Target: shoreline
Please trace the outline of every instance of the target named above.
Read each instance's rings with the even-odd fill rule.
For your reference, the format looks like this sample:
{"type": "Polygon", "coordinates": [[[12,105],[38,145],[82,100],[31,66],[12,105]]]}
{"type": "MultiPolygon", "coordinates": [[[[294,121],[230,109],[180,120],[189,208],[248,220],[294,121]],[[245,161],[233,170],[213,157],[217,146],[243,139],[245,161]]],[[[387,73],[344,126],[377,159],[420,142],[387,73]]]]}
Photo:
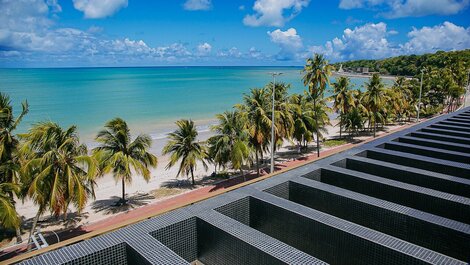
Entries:
{"type": "MultiPolygon", "coordinates": [[[[111,218],[117,213],[110,213],[108,212],[112,205],[121,195],[121,187],[120,182],[115,180],[113,176],[108,174],[97,179],[96,181],[97,185],[95,189],[96,199],[93,201],[90,200],[82,213],[78,215],[73,207],[70,207],[69,216],[73,216],[70,220],[63,222],[60,216],[58,220],[45,214],[41,219],[45,226],[42,231],[54,231],[91,224],[107,218],[111,218]]],[[[178,178],[176,176],[178,170],[177,166],[166,170],[166,165],[169,159],[169,155],[163,156],[158,156],[158,166],[151,170],[151,177],[148,183],[139,175],[134,175],[132,183],[126,185],[126,196],[130,199],[139,201],[134,208],[128,210],[137,209],[148,204],[158,203],[160,201],[168,199],[168,197],[158,198],[151,198],[150,194],[154,191],[162,187],[173,187],[182,183],[190,177],[182,176],[178,178]]],[[[276,153],[276,164],[281,164],[296,160],[300,157],[312,155],[315,151],[313,150],[314,144],[309,144],[309,152],[298,154],[294,145],[287,141],[283,145],[276,153]]],[[[22,201],[18,199],[17,204],[17,211],[24,219],[26,223],[34,217],[37,207],[29,200],[22,201]]],[[[197,181],[209,177],[214,168],[211,164],[206,171],[198,161],[195,177],[197,181]]],[[[339,128],[334,126],[337,121],[333,120],[331,126],[328,126],[328,133],[324,135],[326,139],[335,139],[339,134],[339,128]]],[[[402,125],[386,126],[381,134],[406,126],[407,122],[402,125]]],[[[198,136],[199,140],[202,141],[213,135],[209,132],[198,136]]],[[[354,138],[360,141],[372,138],[369,134],[354,138]]],[[[322,147],[322,152],[341,146],[330,147],[322,147]]],[[[164,147],[157,144],[152,147],[152,149],[164,147]]],[[[252,173],[253,169],[246,172],[247,174],[252,173]]],[[[28,232],[25,228],[24,232],[28,232]]]]}
{"type": "MultiPolygon", "coordinates": [[[[367,74],[354,73],[346,72],[332,72],[332,76],[344,76],[356,78],[361,78],[368,79],[373,75],[367,74]]],[[[391,80],[395,80],[395,79],[400,76],[386,75],[384,75],[380,74],[380,78],[382,79],[391,80]]],[[[407,78],[409,77],[404,77],[407,78]]]]}
{"type": "MultiPolygon", "coordinates": [[[[100,184],[97,190],[97,201],[88,203],[87,208],[79,215],[71,209],[69,215],[69,219],[65,222],[60,219],[51,218],[50,216],[43,216],[40,223],[43,224],[42,230],[49,239],[52,231],[56,231],[66,239],[73,238],[74,231],[86,231],[85,233],[93,232],[97,229],[102,229],[112,223],[119,222],[122,218],[126,219],[126,216],[138,216],[144,213],[148,213],[149,209],[165,207],[178,201],[186,201],[186,198],[193,198],[194,196],[209,193],[216,187],[223,183],[229,183],[235,180],[243,182],[240,178],[235,176],[225,181],[217,181],[200,185],[193,189],[188,189],[181,193],[169,196],[158,198],[149,198],[149,191],[150,183],[143,185],[144,190],[136,190],[132,194],[128,185],[126,189],[128,198],[142,198],[141,204],[138,204],[134,207],[124,210],[113,212],[111,203],[116,201],[115,195],[104,199],[98,199],[98,197],[103,197],[104,194],[98,194],[110,188],[120,192],[121,185],[114,185],[114,181],[108,182],[113,176],[108,176],[107,180],[103,184],[107,183],[107,187],[100,184]],[[101,205],[101,209],[93,206],[101,205]],[[108,204],[103,207],[103,203],[108,204]],[[108,213],[104,213],[107,209],[108,213]]],[[[276,168],[280,168],[284,170],[304,164],[307,161],[315,160],[316,152],[313,148],[308,152],[298,154],[290,143],[285,143],[283,147],[278,150],[276,160],[276,168]]],[[[366,134],[355,137],[353,142],[347,142],[340,145],[321,148],[323,156],[331,152],[335,153],[367,142],[375,139],[371,134],[366,134]]],[[[406,123],[393,124],[386,126],[378,132],[377,137],[381,137],[401,130],[414,124],[405,122],[406,123]]],[[[328,130],[327,139],[333,139],[338,136],[339,132],[338,128],[329,125],[328,130]]],[[[21,245],[12,245],[13,239],[6,248],[11,250],[4,253],[9,253],[15,249],[21,249],[21,245]]],[[[248,181],[254,178],[252,170],[247,173],[248,181]]],[[[267,166],[263,164],[261,176],[266,174],[267,166]]],[[[201,181],[201,167],[197,172],[198,180],[201,181]]],[[[177,179],[167,179],[169,183],[177,179]]],[[[211,171],[210,167],[205,176],[211,171]]],[[[165,181],[160,179],[162,185],[165,181]]],[[[30,206],[25,209],[32,210],[30,206]]],[[[25,230],[23,236],[29,231],[25,230]]],[[[153,176],[151,182],[154,182],[153,176]]]]}

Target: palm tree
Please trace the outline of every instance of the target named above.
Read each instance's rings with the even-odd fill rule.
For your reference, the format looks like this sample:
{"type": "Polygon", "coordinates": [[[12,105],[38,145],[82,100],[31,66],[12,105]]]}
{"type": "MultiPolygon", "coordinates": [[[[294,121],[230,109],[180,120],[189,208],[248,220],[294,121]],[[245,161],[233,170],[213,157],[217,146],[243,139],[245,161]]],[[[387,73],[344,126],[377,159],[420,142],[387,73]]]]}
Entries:
{"type": "Polygon", "coordinates": [[[122,196],[116,205],[125,205],[127,202],[125,196],[125,183],[132,183],[132,173],[135,172],[141,175],[148,182],[150,178],[150,167],[155,168],[157,165],[157,157],[147,151],[152,145],[152,140],[150,136],[145,134],[138,135],[132,142],[130,130],[126,122],[120,118],[116,118],[109,121],[105,124],[105,129],[100,131],[95,139],[101,145],[93,149],[93,153],[99,163],[102,175],[111,172],[116,180],[121,181],[122,187],[122,196]]]}
{"type": "Polygon", "coordinates": [[[250,153],[249,136],[242,116],[236,111],[227,111],[222,114],[217,114],[216,117],[219,123],[211,128],[216,134],[208,139],[209,149],[214,151],[210,152],[214,155],[213,159],[221,166],[225,166],[229,162],[234,170],[239,170],[244,177],[243,167],[249,160],[250,153]]]}
{"type": "MultiPolygon", "coordinates": [[[[302,79],[305,86],[309,87],[308,88],[310,98],[313,100],[314,106],[315,121],[318,129],[318,120],[317,105],[318,101],[323,99],[326,87],[329,83],[329,77],[331,74],[331,67],[323,56],[319,54],[315,54],[313,58],[307,59],[306,64],[303,70],[304,75],[302,79]]],[[[317,156],[320,157],[319,132],[317,129],[316,133],[317,149],[317,156]]]]}
{"type": "MultiPolygon", "coordinates": [[[[288,139],[292,136],[294,123],[293,119],[292,112],[294,106],[289,100],[288,91],[290,88],[290,84],[280,83],[275,83],[275,103],[274,110],[275,122],[274,126],[275,126],[274,144],[275,149],[282,145],[284,139],[288,139]]],[[[272,99],[273,83],[269,83],[264,89],[267,90],[267,94],[270,99],[272,99]]],[[[269,117],[272,117],[272,102],[273,101],[269,100],[268,108],[266,112],[269,117]]]]}
{"type": "Polygon", "coordinates": [[[344,117],[354,105],[354,99],[353,94],[351,89],[350,91],[350,79],[347,77],[340,76],[333,85],[333,93],[331,97],[334,101],[333,105],[333,109],[339,114],[340,122],[339,120],[340,132],[340,139],[342,136],[342,129],[344,125],[344,117]]]}
{"type": "Polygon", "coordinates": [[[4,228],[15,228],[19,227],[20,223],[20,219],[16,211],[14,203],[10,195],[12,193],[19,193],[19,186],[12,183],[0,183],[0,226],[4,228]]]}
{"type": "Polygon", "coordinates": [[[197,161],[201,161],[204,168],[207,170],[207,166],[205,159],[207,154],[203,147],[197,140],[198,133],[192,120],[180,120],[176,122],[178,128],[173,132],[168,135],[169,139],[168,143],[163,147],[163,155],[171,154],[169,162],[166,167],[168,169],[174,166],[177,162],[181,160],[177,176],[183,174],[187,176],[190,174],[192,179],[192,185],[195,185],[194,175],[194,171],[197,167],[197,161]]]}
{"type": "Polygon", "coordinates": [[[313,132],[315,125],[315,121],[313,109],[313,104],[308,99],[308,95],[293,94],[290,98],[290,101],[292,105],[293,127],[293,131],[292,136],[297,142],[299,147],[299,154],[301,151],[302,145],[307,143],[313,140],[313,132]]]}
{"type": "Polygon", "coordinates": [[[80,144],[75,125],[65,130],[63,130],[58,124],[51,122],[43,122],[34,125],[27,133],[20,136],[24,141],[21,147],[21,154],[25,157],[26,161],[22,169],[22,181],[26,189],[27,193],[39,208],[33,222],[29,239],[36,228],[38,219],[47,209],[56,216],[63,214],[65,219],[70,203],[77,209],[79,213],[83,210],[89,197],[94,198],[95,177],[97,173],[97,163],[93,158],[87,155],[87,149],[85,145],[80,144]]]}
{"type": "Polygon", "coordinates": [[[383,107],[386,99],[386,95],[382,81],[378,74],[373,74],[369,81],[366,85],[367,90],[364,94],[363,98],[370,115],[369,124],[373,126],[373,136],[376,137],[376,125],[378,120],[383,121],[383,107]]]}
{"type": "Polygon", "coordinates": [[[348,113],[344,114],[344,118],[343,120],[345,128],[349,133],[350,136],[353,136],[355,134],[357,135],[359,130],[363,128],[364,123],[363,118],[358,108],[357,107],[353,107],[348,113]]]}
{"type": "MultiPolygon", "coordinates": [[[[14,133],[17,127],[28,112],[29,108],[27,101],[22,102],[22,110],[19,116],[15,120],[13,113],[13,108],[11,104],[9,96],[3,93],[0,93],[0,183],[10,184],[15,185],[19,183],[19,178],[18,171],[21,166],[18,154],[18,148],[19,142],[14,133]]],[[[6,192],[13,207],[15,210],[15,202],[13,189],[7,189],[6,192]]],[[[16,231],[16,237],[18,243],[22,242],[21,235],[21,226],[18,222],[18,226],[15,227],[16,231]]]]}
{"type": "Polygon", "coordinates": [[[236,105],[247,122],[246,123],[251,145],[255,151],[255,155],[257,175],[258,177],[260,175],[259,164],[259,155],[262,156],[269,141],[268,138],[270,136],[271,120],[268,110],[270,105],[269,102],[269,95],[265,89],[251,89],[250,94],[243,97],[243,104],[236,105]]]}

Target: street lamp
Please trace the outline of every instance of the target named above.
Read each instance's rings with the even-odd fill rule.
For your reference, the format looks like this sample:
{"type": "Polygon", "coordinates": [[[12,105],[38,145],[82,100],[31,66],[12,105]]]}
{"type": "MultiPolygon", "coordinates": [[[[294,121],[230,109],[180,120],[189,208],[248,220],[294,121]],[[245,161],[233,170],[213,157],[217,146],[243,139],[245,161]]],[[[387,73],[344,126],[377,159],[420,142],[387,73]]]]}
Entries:
{"type": "Polygon", "coordinates": [[[419,98],[417,114],[417,122],[419,122],[420,112],[421,103],[422,91],[422,87],[423,79],[424,69],[421,69],[421,78],[420,87],[419,98]]]}
{"type": "Polygon", "coordinates": [[[470,90],[470,70],[468,70],[467,77],[467,85],[465,89],[464,98],[464,102],[463,106],[465,109],[466,105],[466,100],[467,94],[470,90]]]}
{"type": "Polygon", "coordinates": [[[274,171],[274,122],[275,116],[274,118],[275,106],[275,92],[276,76],[278,76],[282,74],[281,72],[271,72],[268,74],[272,75],[273,79],[272,101],[272,117],[271,136],[271,158],[270,169],[270,173],[273,173],[274,171]]]}

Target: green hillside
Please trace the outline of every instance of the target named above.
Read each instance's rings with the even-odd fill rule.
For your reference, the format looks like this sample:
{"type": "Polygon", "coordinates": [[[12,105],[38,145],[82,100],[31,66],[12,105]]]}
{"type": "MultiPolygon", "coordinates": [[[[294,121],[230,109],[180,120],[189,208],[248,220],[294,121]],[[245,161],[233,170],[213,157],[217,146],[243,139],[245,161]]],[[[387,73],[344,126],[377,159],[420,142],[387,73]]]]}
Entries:
{"type": "Polygon", "coordinates": [[[378,72],[385,74],[404,76],[416,76],[422,68],[432,69],[437,68],[450,68],[453,70],[461,71],[470,68],[470,49],[446,52],[440,51],[433,54],[413,55],[406,55],[384,59],[378,60],[359,60],[343,62],[334,64],[334,65],[337,70],[342,63],[343,68],[348,67],[352,68],[363,67],[368,67],[370,71],[378,72]]]}

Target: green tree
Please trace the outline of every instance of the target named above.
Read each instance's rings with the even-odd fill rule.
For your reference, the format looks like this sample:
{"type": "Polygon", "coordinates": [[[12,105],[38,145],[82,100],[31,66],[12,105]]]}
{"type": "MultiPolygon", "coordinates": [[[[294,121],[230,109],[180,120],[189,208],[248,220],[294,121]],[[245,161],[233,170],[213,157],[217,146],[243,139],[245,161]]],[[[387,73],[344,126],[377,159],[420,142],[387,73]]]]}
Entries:
{"type": "Polygon", "coordinates": [[[331,97],[333,100],[333,107],[334,111],[338,113],[340,121],[339,120],[340,132],[340,139],[342,136],[342,129],[344,126],[344,116],[348,113],[350,109],[354,107],[354,99],[350,83],[350,79],[347,77],[340,76],[342,77],[338,77],[335,83],[333,83],[333,92],[331,97]]]}
{"type": "MultiPolygon", "coordinates": [[[[29,107],[27,101],[22,102],[22,110],[20,114],[17,118],[14,117],[13,110],[9,96],[3,93],[0,93],[0,183],[10,184],[14,185],[19,184],[19,177],[18,172],[21,166],[20,158],[18,152],[19,141],[15,135],[14,132],[24,117],[29,111],[29,107]]],[[[14,190],[12,189],[5,190],[5,191],[9,198],[9,200],[12,204],[14,210],[15,209],[14,190]]],[[[16,238],[18,243],[22,242],[21,235],[21,225],[19,222],[16,228],[16,238]]]]}
{"type": "MultiPolygon", "coordinates": [[[[331,67],[326,60],[323,55],[315,54],[313,58],[307,59],[306,64],[303,70],[304,75],[302,79],[305,86],[309,87],[308,88],[310,98],[313,100],[314,108],[314,112],[316,127],[320,129],[318,122],[317,103],[323,100],[326,87],[329,85],[329,78],[331,74],[331,67]]],[[[319,134],[319,130],[316,130],[317,154],[318,158],[320,155],[319,134]]]]}
{"type": "Polygon", "coordinates": [[[369,113],[369,123],[373,128],[373,136],[376,137],[376,132],[377,122],[383,121],[383,114],[382,109],[385,103],[386,97],[384,86],[380,77],[378,74],[374,74],[369,80],[366,84],[367,91],[363,94],[363,103],[366,107],[369,113]]]}
{"type": "Polygon", "coordinates": [[[177,176],[177,177],[183,174],[187,176],[191,174],[192,184],[195,185],[194,172],[197,167],[197,161],[200,161],[205,169],[207,170],[207,165],[205,161],[207,155],[204,146],[199,142],[197,140],[198,133],[192,120],[180,120],[176,122],[178,128],[173,132],[168,135],[169,140],[163,149],[163,155],[171,154],[169,162],[166,167],[168,169],[172,167],[181,160],[177,176]]]}
{"type": "Polygon", "coordinates": [[[290,101],[292,105],[293,127],[293,131],[292,135],[293,139],[297,141],[299,149],[298,150],[300,154],[302,146],[306,147],[308,142],[313,141],[313,133],[315,126],[315,121],[313,109],[313,103],[308,100],[308,95],[293,94],[290,98],[290,101]]]}
{"type": "Polygon", "coordinates": [[[257,175],[258,177],[260,175],[259,164],[259,156],[262,156],[269,141],[268,138],[270,136],[271,122],[271,118],[268,111],[270,105],[269,100],[269,93],[264,89],[251,89],[250,94],[243,97],[243,104],[235,105],[246,120],[246,124],[250,140],[250,144],[255,151],[255,156],[257,175]]]}
{"type": "Polygon", "coordinates": [[[20,218],[19,218],[15,208],[14,202],[11,197],[10,193],[19,193],[19,186],[15,184],[11,183],[0,183],[0,226],[4,228],[10,228],[8,229],[14,228],[12,229],[19,227],[20,223],[20,218]]]}
{"type": "Polygon", "coordinates": [[[229,163],[233,169],[238,170],[244,177],[243,166],[249,162],[250,152],[249,137],[245,122],[241,114],[236,111],[227,111],[222,114],[217,114],[216,117],[218,121],[218,124],[211,127],[211,130],[217,134],[209,138],[208,142],[209,146],[209,150],[214,150],[210,153],[214,156],[213,159],[217,164],[224,167],[229,163]]]}
{"type": "Polygon", "coordinates": [[[105,129],[100,131],[95,139],[100,145],[93,149],[93,153],[99,163],[102,174],[112,173],[116,181],[121,181],[122,187],[122,197],[117,203],[117,205],[123,205],[127,203],[125,196],[125,183],[132,183],[132,173],[135,172],[141,175],[148,182],[150,178],[150,168],[155,168],[157,165],[157,157],[149,152],[152,142],[150,135],[143,134],[139,135],[132,141],[130,130],[126,122],[120,118],[116,118],[109,121],[105,124],[105,129]]]}
{"type": "Polygon", "coordinates": [[[79,213],[83,210],[89,197],[94,198],[95,177],[97,174],[97,163],[93,158],[87,155],[87,150],[85,145],[80,144],[75,125],[65,130],[63,130],[58,124],[51,122],[36,123],[26,134],[20,136],[24,140],[21,151],[27,162],[23,165],[22,172],[22,180],[29,196],[38,207],[37,213],[34,219],[29,239],[36,228],[37,221],[44,212],[48,210],[56,216],[63,214],[66,220],[69,205],[72,204],[79,213]]]}
{"type": "MultiPolygon", "coordinates": [[[[285,139],[290,139],[292,135],[293,129],[293,123],[294,123],[292,115],[293,106],[289,100],[288,90],[290,89],[290,84],[286,84],[281,82],[275,84],[275,95],[274,99],[275,104],[274,109],[275,130],[274,139],[274,146],[275,150],[282,145],[285,139]]],[[[267,90],[267,94],[269,99],[269,103],[267,107],[266,112],[269,117],[272,117],[272,99],[273,83],[269,83],[264,89],[267,90]]]]}
{"type": "Polygon", "coordinates": [[[344,115],[344,124],[345,128],[349,133],[351,137],[358,134],[359,130],[363,129],[364,123],[363,117],[357,107],[353,107],[349,112],[344,115]]]}

